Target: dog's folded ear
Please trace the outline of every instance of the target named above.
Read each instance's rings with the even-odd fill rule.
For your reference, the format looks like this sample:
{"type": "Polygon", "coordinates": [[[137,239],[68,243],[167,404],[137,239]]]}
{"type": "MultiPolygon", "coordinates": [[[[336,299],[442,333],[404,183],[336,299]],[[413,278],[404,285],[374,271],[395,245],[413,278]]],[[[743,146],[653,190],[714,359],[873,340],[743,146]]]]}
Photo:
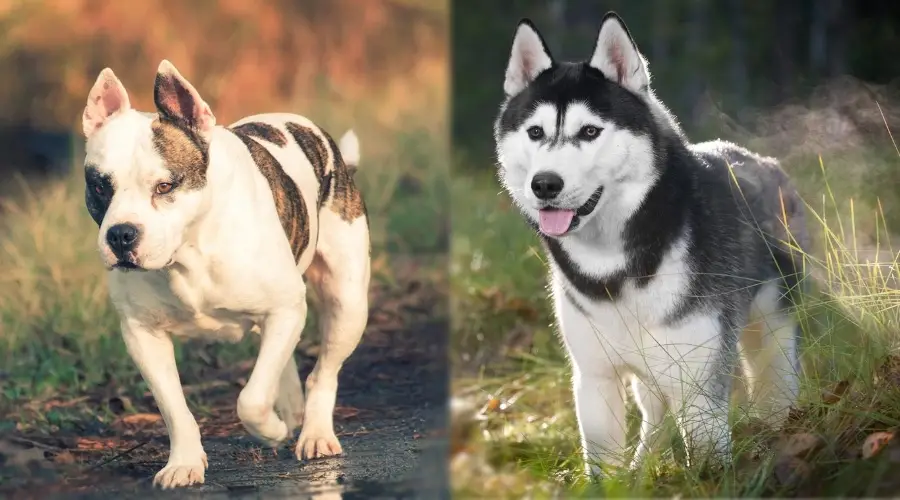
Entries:
{"type": "Polygon", "coordinates": [[[511,97],[521,92],[542,72],[552,67],[553,59],[543,39],[529,19],[523,19],[519,23],[513,43],[512,50],[505,76],[504,91],[507,96],[511,97]]]}
{"type": "Polygon", "coordinates": [[[154,89],[154,100],[158,113],[162,118],[174,121],[203,133],[209,133],[217,122],[208,104],[204,101],[191,83],[186,80],[168,60],[163,60],[160,64],[157,72],[154,89]]]}
{"type": "Polygon", "coordinates": [[[649,87],[649,76],[645,62],[622,19],[613,12],[609,12],[603,19],[594,52],[589,64],[603,73],[606,78],[636,93],[646,93],[649,87]]]}
{"type": "Polygon", "coordinates": [[[89,94],[83,114],[83,132],[86,138],[90,138],[111,116],[121,111],[125,111],[131,108],[128,95],[123,85],[110,68],[105,68],[100,73],[89,94]]]}

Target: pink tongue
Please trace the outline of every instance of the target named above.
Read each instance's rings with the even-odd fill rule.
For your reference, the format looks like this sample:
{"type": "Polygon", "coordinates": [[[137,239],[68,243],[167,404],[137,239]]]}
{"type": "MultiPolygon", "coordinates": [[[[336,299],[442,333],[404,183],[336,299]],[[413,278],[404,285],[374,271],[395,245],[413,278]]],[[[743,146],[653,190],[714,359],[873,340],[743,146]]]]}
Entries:
{"type": "Polygon", "coordinates": [[[574,210],[544,209],[539,211],[539,227],[542,232],[550,236],[559,236],[567,232],[575,214],[574,210]]]}

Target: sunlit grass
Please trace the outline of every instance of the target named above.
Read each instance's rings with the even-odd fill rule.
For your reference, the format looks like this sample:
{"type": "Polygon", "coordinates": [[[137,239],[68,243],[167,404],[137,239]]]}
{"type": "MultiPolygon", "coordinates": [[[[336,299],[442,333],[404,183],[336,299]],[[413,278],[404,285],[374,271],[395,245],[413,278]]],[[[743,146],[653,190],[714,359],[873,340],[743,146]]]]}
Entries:
{"type": "MultiPolygon", "coordinates": [[[[651,496],[748,496],[797,494],[774,474],[776,449],[784,434],[738,417],[734,423],[736,463],[722,471],[689,470],[672,449],[654,457],[638,472],[617,472],[599,485],[586,480],[569,384],[570,373],[556,336],[546,288],[546,269],[538,242],[489,173],[482,176],[456,175],[453,185],[452,295],[454,299],[454,394],[472,408],[458,413],[456,425],[469,428],[452,465],[455,490],[460,497],[533,498],[584,496],[646,497],[651,496]]],[[[801,405],[808,411],[798,417],[791,432],[807,431],[823,438],[824,448],[809,459],[817,493],[833,495],[876,495],[890,478],[885,460],[860,460],[848,452],[858,452],[868,432],[900,427],[900,386],[876,375],[886,355],[897,354],[900,326],[899,258],[891,243],[890,220],[881,201],[867,192],[850,189],[859,179],[837,182],[846,161],[884,156],[862,152],[837,160],[826,170],[826,160],[806,158],[786,167],[794,176],[807,203],[807,217],[815,245],[806,260],[817,280],[812,292],[805,296],[798,314],[805,336],[801,405]],[[827,395],[839,381],[852,381],[843,397],[833,402],[827,395]]],[[[898,166],[896,156],[884,168],[898,166]]]]}

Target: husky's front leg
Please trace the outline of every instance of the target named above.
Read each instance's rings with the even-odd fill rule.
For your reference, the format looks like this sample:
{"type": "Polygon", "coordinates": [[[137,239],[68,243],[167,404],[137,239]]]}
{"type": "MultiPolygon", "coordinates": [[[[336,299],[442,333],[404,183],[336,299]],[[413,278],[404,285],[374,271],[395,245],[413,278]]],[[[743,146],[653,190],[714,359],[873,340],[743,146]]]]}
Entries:
{"type": "Polygon", "coordinates": [[[576,415],[582,440],[582,445],[588,473],[599,478],[602,474],[600,463],[619,468],[623,465],[626,443],[626,411],[623,382],[612,365],[601,367],[594,366],[584,371],[573,365],[573,383],[576,415]]]}
{"type": "Polygon", "coordinates": [[[737,329],[732,325],[740,323],[709,318],[698,318],[698,320],[687,322],[683,330],[671,333],[670,338],[680,338],[680,352],[671,353],[677,361],[666,371],[670,384],[670,399],[673,412],[688,450],[688,463],[697,463],[707,457],[721,463],[731,461],[731,435],[728,417],[732,379],[737,356],[737,329]]]}
{"type": "Polygon", "coordinates": [[[186,403],[176,364],[172,340],[167,333],[151,329],[130,318],[124,318],[121,327],[126,348],[151,391],[166,425],[170,440],[170,453],[166,466],[156,474],[153,483],[165,489],[203,483],[207,465],[207,457],[202,446],[199,428],[186,403]]]}

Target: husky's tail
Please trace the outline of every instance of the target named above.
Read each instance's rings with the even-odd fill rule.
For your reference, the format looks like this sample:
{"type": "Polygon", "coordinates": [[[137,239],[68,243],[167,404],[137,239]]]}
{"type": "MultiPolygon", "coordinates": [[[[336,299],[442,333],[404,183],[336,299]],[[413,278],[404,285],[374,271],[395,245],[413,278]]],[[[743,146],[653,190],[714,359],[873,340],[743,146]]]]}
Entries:
{"type": "Polygon", "coordinates": [[[345,163],[351,175],[355,174],[358,168],[360,159],[360,147],[359,140],[355,132],[351,128],[340,138],[338,147],[345,163]]]}

